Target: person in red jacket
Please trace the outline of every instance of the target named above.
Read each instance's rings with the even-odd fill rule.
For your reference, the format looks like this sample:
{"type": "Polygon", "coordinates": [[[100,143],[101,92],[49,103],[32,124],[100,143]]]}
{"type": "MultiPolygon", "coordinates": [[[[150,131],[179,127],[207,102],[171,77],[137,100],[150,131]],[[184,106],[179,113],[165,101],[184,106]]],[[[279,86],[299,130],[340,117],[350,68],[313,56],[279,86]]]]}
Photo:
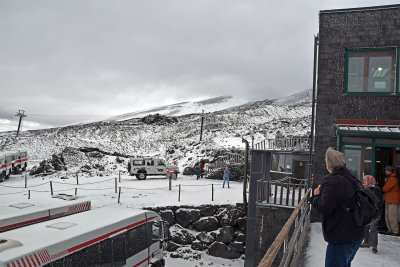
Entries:
{"type": "Polygon", "coordinates": [[[394,172],[394,168],[391,166],[385,166],[385,172],[386,176],[384,186],[382,187],[383,197],[385,201],[385,219],[386,225],[388,230],[384,234],[399,236],[398,212],[398,205],[400,205],[400,193],[399,182],[394,172]]]}

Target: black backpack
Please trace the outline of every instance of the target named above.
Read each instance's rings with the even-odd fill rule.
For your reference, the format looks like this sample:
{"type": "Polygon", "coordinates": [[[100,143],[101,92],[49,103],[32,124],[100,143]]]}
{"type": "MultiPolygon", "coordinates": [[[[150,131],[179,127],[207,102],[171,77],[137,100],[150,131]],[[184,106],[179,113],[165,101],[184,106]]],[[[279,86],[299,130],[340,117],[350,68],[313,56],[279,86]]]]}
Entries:
{"type": "MultiPolygon", "coordinates": [[[[361,183],[357,179],[357,185],[345,177],[344,178],[354,186],[355,190],[356,205],[352,211],[354,211],[354,220],[357,226],[366,226],[374,223],[379,220],[381,213],[381,200],[377,197],[373,191],[366,187],[362,187],[361,183]]],[[[352,210],[346,207],[346,211],[350,211],[352,210]]]]}

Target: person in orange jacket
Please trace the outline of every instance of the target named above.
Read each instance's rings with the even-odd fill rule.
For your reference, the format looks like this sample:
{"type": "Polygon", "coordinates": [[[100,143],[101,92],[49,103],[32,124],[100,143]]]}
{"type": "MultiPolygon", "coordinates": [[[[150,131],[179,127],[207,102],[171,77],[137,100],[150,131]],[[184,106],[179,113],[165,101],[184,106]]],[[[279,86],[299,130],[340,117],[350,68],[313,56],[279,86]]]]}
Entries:
{"type": "Polygon", "coordinates": [[[388,231],[383,234],[399,236],[398,212],[398,205],[400,205],[400,193],[399,182],[394,172],[394,168],[391,166],[385,166],[385,172],[386,176],[384,186],[382,187],[383,197],[385,201],[385,218],[386,224],[388,231]]]}

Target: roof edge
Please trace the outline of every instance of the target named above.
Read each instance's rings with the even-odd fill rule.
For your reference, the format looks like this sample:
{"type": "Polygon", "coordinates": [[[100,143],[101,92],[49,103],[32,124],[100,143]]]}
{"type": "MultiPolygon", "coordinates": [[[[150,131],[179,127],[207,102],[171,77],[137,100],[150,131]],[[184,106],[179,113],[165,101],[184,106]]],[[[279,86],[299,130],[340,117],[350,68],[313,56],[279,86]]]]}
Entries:
{"type": "Polygon", "coordinates": [[[374,6],[366,7],[360,7],[354,8],[340,9],[322,10],[320,10],[319,14],[327,13],[331,13],[350,12],[359,11],[374,10],[389,9],[396,8],[400,8],[400,4],[395,4],[391,5],[374,6]]]}

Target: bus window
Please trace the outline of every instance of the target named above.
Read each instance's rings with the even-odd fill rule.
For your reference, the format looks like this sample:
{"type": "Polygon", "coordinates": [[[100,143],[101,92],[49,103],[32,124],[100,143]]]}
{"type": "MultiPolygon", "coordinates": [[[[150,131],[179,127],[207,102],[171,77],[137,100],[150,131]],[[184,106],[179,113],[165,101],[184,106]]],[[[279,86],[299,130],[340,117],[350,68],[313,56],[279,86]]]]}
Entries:
{"type": "Polygon", "coordinates": [[[111,267],[113,266],[112,261],[111,241],[110,239],[106,239],[102,241],[101,241],[99,245],[100,245],[99,249],[100,251],[99,262],[101,267],[111,267]]]}
{"type": "Polygon", "coordinates": [[[165,164],[163,160],[158,160],[157,162],[157,166],[158,165],[164,166],[165,164]]]}
{"type": "Polygon", "coordinates": [[[128,257],[130,257],[135,254],[147,248],[146,235],[146,226],[147,225],[143,224],[133,229],[128,231],[127,236],[128,257]]]}
{"type": "MultiPolygon", "coordinates": [[[[49,266],[53,267],[60,266],[66,266],[66,267],[73,266],[99,266],[100,251],[99,250],[99,244],[94,244],[90,246],[85,248],[65,257],[64,258],[64,262],[60,265],[62,263],[56,264],[51,264],[45,266],[49,266]]],[[[54,262],[57,263],[58,261],[54,262]]]]}
{"type": "Polygon", "coordinates": [[[152,160],[148,160],[150,161],[147,161],[146,165],[149,166],[154,166],[154,161],[152,160]]]}
{"type": "Polygon", "coordinates": [[[115,267],[124,266],[126,263],[126,257],[127,259],[126,250],[126,238],[125,234],[122,234],[112,239],[113,262],[115,267]]]}

